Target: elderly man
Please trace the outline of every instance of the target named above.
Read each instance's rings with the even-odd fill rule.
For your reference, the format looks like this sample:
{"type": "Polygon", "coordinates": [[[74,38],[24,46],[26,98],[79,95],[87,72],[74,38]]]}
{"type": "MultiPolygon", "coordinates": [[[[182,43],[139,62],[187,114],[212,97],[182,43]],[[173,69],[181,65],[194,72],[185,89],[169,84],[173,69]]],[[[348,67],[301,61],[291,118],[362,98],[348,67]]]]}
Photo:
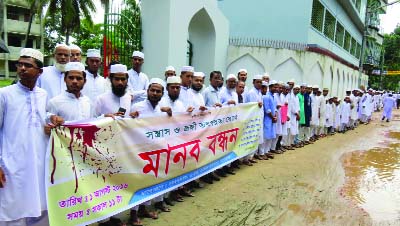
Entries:
{"type": "Polygon", "coordinates": [[[102,76],[99,73],[99,69],[102,63],[101,59],[100,50],[94,49],[88,49],[87,52],[87,57],[85,62],[87,66],[86,75],[86,83],[82,91],[83,94],[89,97],[92,102],[95,102],[97,97],[102,94],[109,90],[110,88],[109,82],[102,76]]]}
{"type": "Polygon", "coordinates": [[[129,79],[128,85],[130,92],[134,95],[133,102],[136,103],[147,99],[146,96],[146,92],[149,82],[148,76],[144,73],[142,71],[142,66],[144,62],[144,55],[142,52],[138,51],[134,51],[132,55],[132,67],[133,68],[128,71],[129,79]]]}
{"type": "Polygon", "coordinates": [[[121,64],[114,64],[116,65],[111,65],[109,78],[111,83],[111,90],[97,97],[95,104],[96,115],[101,115],[113,117],[116,116],[128,116],[131,108],[132,101],[132,97],[127,90],[128,86],[128,80],[129,76],[126,66],[121,64]]]}
{"type": "Polygon", "coordinates": [[[57,44],[55,48],[54,55],[55,61],[56,61],[54,65],[43,68],[43,72],[38,80],[38,86],[47,91],[48,99],[50,99],[58,95],[65,90],[66,86],[65,87],[64,77],[63,73],[65,72],[65,65],[69,62],[70,58],[70,49],[68,45],[62,44],[57,44]]]}
{"type": "Polygon", "coordinates": [[[238,80],[235,75],[231,74],[227,75],[226,86],[221,89],[219,96],[219,98],[221,102],[221,104],[226,105],[234,105],[238,104],[238,96],[236,92],[236,85],[238,81],[238,80]]]}
{"type": "Polygon", "coordinates": [[[62,119],[67,121],[87,119],[94,116],[94,110],[91,103],[90,99],[82,94],[81,91],[84,86],[86,81],[86,77],[85,68],[83,64],[79,62],[70,62],[66,64],[66,69],[64,80],[66,84],[67,89],[59,95],[55,97],[50,100],[47,107],[47,111],[52,115],[56,115],[62,117],[62,119]]]}
{"type": "Polygon", "coordinates": [[[82,55],[82,51],[80,47],[76,45],[73,44],[69,45],[69,47],[71,52],[70,57],[70,62],[81,62],[82,55]]]}
{"type": "MultiPolygon", "coordinates": [[[[43,62],[43,54],[39,51],[34,49],[26,48],[21,50],[19,58],[16,65],[17,69],[17,73],[20,79],[17,83],[0,89],[0,226],[49,225],[48,220],[44,211],[47,210],[46,202],[45,175],[45,156],[48,139],[44,132],[47,96],[46,91],[36,86],[37,79],[42,72],[43,62]],[[38,218],[43,215],[42,219],[38,218]]],[[[57,125],[61,122],[56,121],[56,117],[51,117],[53,124],[57,125]]]]}

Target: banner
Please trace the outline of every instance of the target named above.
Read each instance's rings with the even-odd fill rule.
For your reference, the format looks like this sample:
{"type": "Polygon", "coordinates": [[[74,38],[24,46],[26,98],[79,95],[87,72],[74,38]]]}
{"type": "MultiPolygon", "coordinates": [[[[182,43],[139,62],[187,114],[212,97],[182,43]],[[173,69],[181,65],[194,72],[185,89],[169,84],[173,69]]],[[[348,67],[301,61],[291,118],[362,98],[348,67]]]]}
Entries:
{"type": "Polygon", "coordinates": [[[109,118],[95,119],[89,121],[70,123],[53,130],[51,135],[46,170],[48,180],[46,181],[50,225],[86,225],[116,214],[163,194],[185,184],[252,152],[257,150],[260,131],[262,127],[261,111],[257,104],[245,104],[238,106],[220,108],[194,114],[184,113],[176,114],[169,118],[165,113],[148,117],[114,119],[109,118]]]}

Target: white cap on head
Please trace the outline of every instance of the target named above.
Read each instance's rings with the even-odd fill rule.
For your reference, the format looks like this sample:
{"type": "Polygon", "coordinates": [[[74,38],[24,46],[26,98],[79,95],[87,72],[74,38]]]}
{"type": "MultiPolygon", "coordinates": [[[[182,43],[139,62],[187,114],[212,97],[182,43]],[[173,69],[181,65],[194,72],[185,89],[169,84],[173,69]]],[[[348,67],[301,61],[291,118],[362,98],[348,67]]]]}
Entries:
{"type": "Polygon", "coordinates": [[[100,50],[96,49],[88,49],[87,52],[87,58],[92,57],[97,58],[101,58],[100,50]]]}
{"type": "Polygon", "coordinates": [[[301,87],[307,87],[307,83],[303,83],[302,82],[301,87]]]}
{"type": "Polygon", "coordinates": [[[239,69],[238,73],[243,72],[245,72],[247,74],[248,73],[246,69],[239,69]]]}
{"type": "Polygon", "coordinates": [[[80,50],[78,51],[82,52],[81,48],[78,46],[74,44],[70,44],[69,47],[71,50],[80,50]]]}
{"type": "Polygon", "coordinates": [[[319,86],[317,85],[313,85],[312,88],[315,89],[319,89],[319,86]]]}
{"type": "Polygon", "coordinates": [[[284,82],[282,81],[278,81],[279,86],[280,85],[284,85],[284,82]]]}
{"type": "Polygon", "coordinates": [[[38,50],[31,48],[22,48],[20,52],[20,56],[24,56],[33,58],[41,62],[42,63],[43,63],[44,57],[42,53],[38,50]]]}
{"type": "Polygon", "coordinates": [[[318,88],[318,92],[322,92],[321,88],[318,88]]]}
{"type": "Polygon", "coordinates": [[[172,66],[167,66],[165,70],[165,72],[168,71],[174,71],[175,73],[175,68],[172,66]]]}
{"type": "Polygon", "coordinates": [[[184,66],[181,68],[181,72],[190,72],[194,73],[194,67],[190,66],[184,66]]]}
{"type": "Polygon", "coordinates": [[[269,85],[268,82],[264,81],[262,81],[262,86],[268,86],[269,85]]]}
{"type": "Polygon", "coordinates": [[[164,89],[165,87],[165,83],[162,79],[158,78],[152,78],[149,83],[149,85],[154,84],[158,84],[162,86],[164,89]]]}
{"type": "Polygon", "coordinates": [[[277,84],[277,81],[275,80],[273,80],[269,82],[269,85],[273,85],[277,84]]]}
{"type": "Polygon", "coordinates": [[[268,72],[266,72],[261,76],[264,77],[268,77],[269,79],[270,76],[268,72]]]}
{"type": "Polygon", "coordinates": [[[115,65],[111,65],[110,69],[110,73],[128,73],[127,66],[122,64],[113,64],[115,65]]]}
{"type": "Polygon", "coordinates": [[[262,78],[263,76],[259,74],[255,75],[254,74],[253,80],[262,80],[262,78]]]}
{"type": "Polygon", "coordinates": [[[57,45],[56,43],[55,49],[56,49],[60,47],[66,48],[70,50],[70,47],[67,45],[63,43],[58,43],[57,45]]]}
{"type": "Polygon", "coordinates": [[[204,78],[205,76],[206,75],[202,72],[194,72],[193,77],[199,77],[204,78]]]}
{"type": "Polygon", "coordinates": [[[294,85],[293,89],[294,88],[300,88],[300,86],[298,85],[294,85]]]}
{"type": "Polygon", "coordinates": [[[181,84],[181,78],[178,76],[171,76],[167,78],[167,84],[181,84]]]}
{"type": "Polygon", "coordinates": [[[295,78],[294,80],[293,78],[288,81],[290,83],[295,83],[295,78]]]}
{"type": "Polygon", "coordinates": [[[227,80],[231,79],[235,79],[235,81],[238,81],[237,77],[233,74],[229,74],[226,79],[227,80]]]}
{"type": "Polygon", "coordinates": [[[337,98],[337,101],[341,101],[341,98],[337,98]]]}
{"type": "Polygon", "coordinates": [[[144,59],[144,53],[143,53],[139,51],[134,51],[132,55],[132,57],[138,57],[144,59]]]}
{"type": "Polygon", "coordinates": [[[310,88],[314,87],[313,86],[309,84],[307,87],[310,88]]]}
{"type": "Polygon", "coordinates": [[[77,71],[85,71],[85,66],[80,62],[68,62],[65,67],[65,71],[67,72],[72,70],[77,71]]]}

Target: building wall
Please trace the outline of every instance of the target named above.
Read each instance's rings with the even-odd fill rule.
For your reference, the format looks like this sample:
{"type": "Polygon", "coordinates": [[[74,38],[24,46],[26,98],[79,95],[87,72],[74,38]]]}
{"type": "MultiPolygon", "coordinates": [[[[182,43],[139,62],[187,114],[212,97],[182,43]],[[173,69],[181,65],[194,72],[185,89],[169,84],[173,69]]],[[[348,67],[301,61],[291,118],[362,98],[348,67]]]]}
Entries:
{"type": "Polygon", "coordinates": [[[283,40],[291,42],[307,43],[308,28],[310,23],[312,4],[312,0],[283,0],[279,1],[273,0],[219,0],[218,5],[221,10],[228,19],[230,23],[230,37],[246,37],[267,39],[276,40],[283,40]]]}
{"type": "Polygon", "coordinates": [[[194,66],[196,71],[202,71],[206,73],[216,69],[225,70],[225,65],[229,34],[229,24],[227,20],[218,8],[215,0],[202,0],[198,1],[176,0],[147,0],[141,2],[142,12],[142,29],[143,51],[145,55],[145,61],[143,71],[153,77],[158,77],[163,78],[165,67],[169,65],[175,66],[179,75],[181,67],[188,64],[188,39],[193,45],[193,49],[192,66],[194,66]]]}
{"type": "Polygon", "coordinates": [[[228,50],[227,69],[227,73],[231,73],[236,74],[240,68],[246,68],[248,71],[248,76],[247,85],[251,86],[252,78],[255,74],[260,74],[269,73],[272,79],[285,82],[293,78],[297,84],[304,82],[314,85],[318,85],[322,87],[330,88],[330,95],[336,95],[340,97],[344,97],[344,92],[348,89],[358,88],[361,85],[366,85],[368,82],[368,77],[360,72],[338,62],[329,57],[315,53],[303,51],[262,47],[229,46],[228,50]]]}

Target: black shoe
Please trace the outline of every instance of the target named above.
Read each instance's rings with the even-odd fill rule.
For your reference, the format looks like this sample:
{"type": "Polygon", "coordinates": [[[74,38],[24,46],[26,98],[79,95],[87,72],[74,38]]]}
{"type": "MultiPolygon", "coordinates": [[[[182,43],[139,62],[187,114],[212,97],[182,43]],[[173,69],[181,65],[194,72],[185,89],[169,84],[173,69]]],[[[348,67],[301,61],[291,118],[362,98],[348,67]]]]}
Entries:
{"type": "Polygon", "coordinates": [[[205,183],[212,184],[213,184],[213,180],[212,179],[209,175],[206,175],[202,177],[201,176],[200,180],[205,183]]]}
{"type": "Polygon", "coordinates": [[[190,186],[193,188],[204,188],[204,184],[201,183],[195,180],[195,181],[190,182],[190,186]]]}
{"type": "Polygon", "coordinates": [[[213,173],[210,173],[209,175],[210,179],[217,181],[220,181],[220,178],[213,173]]]}
{"type": "Polygon", "coordinates": [[[387,119],[386,122],[389,122],[389,119],[387,119]]]}
{"type": "Polygon", "coordinates": [[[221,169],[219,169],[215,171],[218,176],[221,177],[227,177],[226,173],[221,169]]]}
{"type": "Polygon", "coordinates": [[[382,117],[381,121],[382,119],[382,122],[385,118],[386,117],[382,117]]]}
{"type": "Polygon", "coordinates": [[[227,174],[235,175],[235,173],[231,167],[229,167],[225,166],[224,168],[223,166],[223,171],[227,174]]]}
{"type": "Polygon", "coordinates": [[[168,205],[170,206],[174,206],[175,205],[170,198],[164,198],[164,202],[168,205]]]}

